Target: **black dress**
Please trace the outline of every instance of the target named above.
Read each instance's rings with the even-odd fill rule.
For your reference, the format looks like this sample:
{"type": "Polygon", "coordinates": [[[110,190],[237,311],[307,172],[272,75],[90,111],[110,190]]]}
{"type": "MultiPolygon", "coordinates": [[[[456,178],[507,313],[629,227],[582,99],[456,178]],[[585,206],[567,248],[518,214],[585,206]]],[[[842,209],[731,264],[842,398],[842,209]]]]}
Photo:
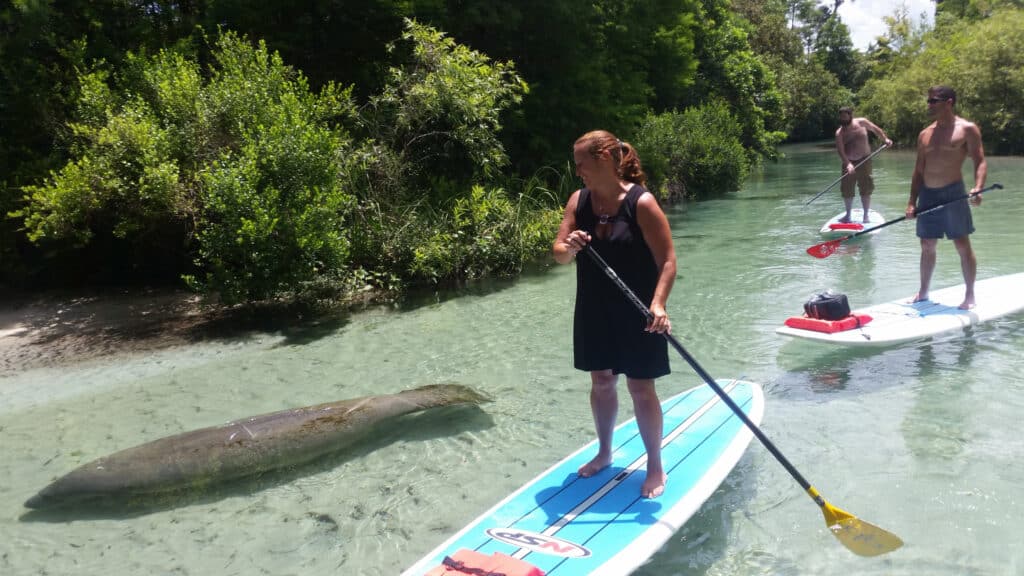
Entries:
{"type": "MultiPolygon", "coordinates": [[[[586,371],[610,369],[616,374],[624,373],[627,377],[643,379],[660,377],[670,373],[666,339],[661,334],[645,332],[646,318],[594,261],[584,255],[577,257],[577,288],[574,322],[574,368],[586,371]]],[[[590,189],[582,188],[577,202],[576,215],[577,227],[592,235],[591,246],[646,305],[650,304],[658,282],[659,270],[637,221],[637,202],[646,189],[634,184],[629,190],[618,211],[603,228],[611,228],[604,238],[596,234],[600,218],[593,212],[590,189]]]]}

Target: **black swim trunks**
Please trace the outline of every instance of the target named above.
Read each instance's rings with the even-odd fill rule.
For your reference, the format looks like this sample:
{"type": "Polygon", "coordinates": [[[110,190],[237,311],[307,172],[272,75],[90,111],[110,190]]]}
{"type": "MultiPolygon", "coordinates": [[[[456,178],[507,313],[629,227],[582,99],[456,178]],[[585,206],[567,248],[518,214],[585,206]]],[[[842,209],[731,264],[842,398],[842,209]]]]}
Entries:
{"type": "Polygon", "coordinates": [[[916,231],[919,238],[938,239],[944,236],[950,239],[954,239],[966,236],[975,231],[970,206],[966,199],[955,203],[950,201],[967,196],[963,181],[958,181],[939,188],[930,188],[922,186],[918,196],[916,209],[920,212],[944,202],[951,202],[939,209],[917,217],[916,231]]]}

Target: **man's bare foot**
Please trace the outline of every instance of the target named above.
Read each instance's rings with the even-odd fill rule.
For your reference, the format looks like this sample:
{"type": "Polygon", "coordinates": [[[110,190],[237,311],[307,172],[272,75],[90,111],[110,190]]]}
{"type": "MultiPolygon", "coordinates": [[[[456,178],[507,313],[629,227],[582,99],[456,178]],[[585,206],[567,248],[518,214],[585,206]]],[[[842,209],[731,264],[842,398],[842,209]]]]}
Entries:
{"type": "Polygon", "coordinates": [[[928,299],[928,294],[926,293],[923,294],[919,293],[918,294],[914,296],[914,298],[909,302],[914,303],[925,301],[929,300],[928,299]]]}
{"type": "Polygon", "coordinates": [[[611,464],[611,458],[609,457],[598,455],[590,461],[579,468],[577,473],[580,477],[587,478],[593,476],[611,464]]]}
{"type": "Polygon", "coordinates": [[[850,223],[851,219],[849,213],[838,220],[839,223],[850,223]]]}
{"type": "Polygon", "coordinates": [[[976,304],[973,298],[968,298],[961,303],[958,308],[962,310],[970,310],[975,308],[976,304]]]}
{"type": "Polygon", "coordinates": [[[659,478],[649,476],[645,479],[641,489],[641,496],[647,498],[656,498],[664,492],[665,485],[668,477],[663,472],[659,478]]]}

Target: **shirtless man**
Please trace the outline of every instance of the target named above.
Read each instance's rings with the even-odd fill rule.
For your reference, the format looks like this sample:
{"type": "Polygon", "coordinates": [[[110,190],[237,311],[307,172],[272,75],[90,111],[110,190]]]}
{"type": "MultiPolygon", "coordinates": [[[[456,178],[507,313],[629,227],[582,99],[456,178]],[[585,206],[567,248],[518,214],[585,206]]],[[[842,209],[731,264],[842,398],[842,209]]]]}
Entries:
{"type": "MultiPolygon", "coordinates": [[[[969,156],[974,164],[974,186],[970,193],[981,191],[986,179],[987,169],[980,130],[974,123],[955,115],[954,108],[956,97],[954,89],[943,86],[936,86],[929,89],[927,101],[928,114],[936,120],[920,133],[917,144],[917,155],[906,214],[907,218],[914,218],[917,211],[964,196],[966,192],[961,170],[964,160],[969,156]]],[[[939,238],[945,236],[952,240],[959,254],[966,289],[965,298],[959,308],[970,309],[976,304],[974,291],[977,263],[969,238],[974,229],[970,207],[967,202],[954,202],[938,210],[923,215],[917,219],[917,233],[921,246],[920,269],[920,288],[913,302],[927,300],[931,278],[936,264],[936,249],[939,238]]],[[[979,205],[982,199],[980,193],[970,199],[972,204],[979,205]]]]}
{"type": "Polygon", "coordinates": [[[871,154],[868,132],[875,134],[887,146],[891,146],[892,142],[883,130],[866,118],[860,117],[854,119],[852,108],[843,106],[839,111],[840,128],[835,132],[836,148],[841,160],[843,177],[839,187],[844,201],[846,212],[840,222],[850,222],[855,184],[859,190],[863,209],[863,222],[869,222],[870,198],[874,188],[870,159],[866,161],[858,168],[855,167],[871,154]]]}

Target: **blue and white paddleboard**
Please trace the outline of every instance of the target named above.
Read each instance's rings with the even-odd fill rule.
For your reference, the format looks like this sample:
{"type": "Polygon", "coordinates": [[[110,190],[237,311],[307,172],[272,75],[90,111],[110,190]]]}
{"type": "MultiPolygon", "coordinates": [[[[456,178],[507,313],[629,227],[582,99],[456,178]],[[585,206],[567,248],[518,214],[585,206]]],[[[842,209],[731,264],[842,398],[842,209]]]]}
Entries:
{"type": "Polygon", "coordinates": [[[776,333],[792,337],[835,344],[858,346],[883,346],[904,343],[959,329],[1024,310],[1024,272],[978,280],[975,284],[976,306],[969,310],[962,310],[958,308],[965,295],[965,284],[932,291],[928,300],[912,303],[909,296],[895,301],[853,310],[853,314],[870,316],[871,320],[859,327],[832,333],[783,326],[776,329],[776,333]]]}
{"type": "MultiPolygon", "coordinates": [[[[704,384],[661,402],[664,415],[663,463],[668,479],[663,495],[651,500],[639,495],[646,468],[646,456],[635,418],[621,424],[615,429],[613,464],[593,477],[581,478],[576,470],[596,454],[596,440],[581,448],[494,506],[404,572],[402,576],[421,576],[458,557],[460,551],[515,558],[548,575],[621,575],[630,573],[649,559],[706,501],[735,466],[754,435],[709,386],[704,384]]],[[[719,384],[755,424],[760,424],[764,409],[763,391],[758,384],[744,381],[717,380],[719,384]]]]}
{"type": "Polygon", "coordinates": [[[840,221],[845,217],[845,211],[839,213],[824,223],[820,230],[821,235],[831,238],[837,238],[873,229],[886,222],[882,214],[873,209],[869,209],[868,214],[869,219],[866,224],[863,219],[864,213],[863,208],[851,208],[851,214],[850,220],[847,224],[840,221]]]}

